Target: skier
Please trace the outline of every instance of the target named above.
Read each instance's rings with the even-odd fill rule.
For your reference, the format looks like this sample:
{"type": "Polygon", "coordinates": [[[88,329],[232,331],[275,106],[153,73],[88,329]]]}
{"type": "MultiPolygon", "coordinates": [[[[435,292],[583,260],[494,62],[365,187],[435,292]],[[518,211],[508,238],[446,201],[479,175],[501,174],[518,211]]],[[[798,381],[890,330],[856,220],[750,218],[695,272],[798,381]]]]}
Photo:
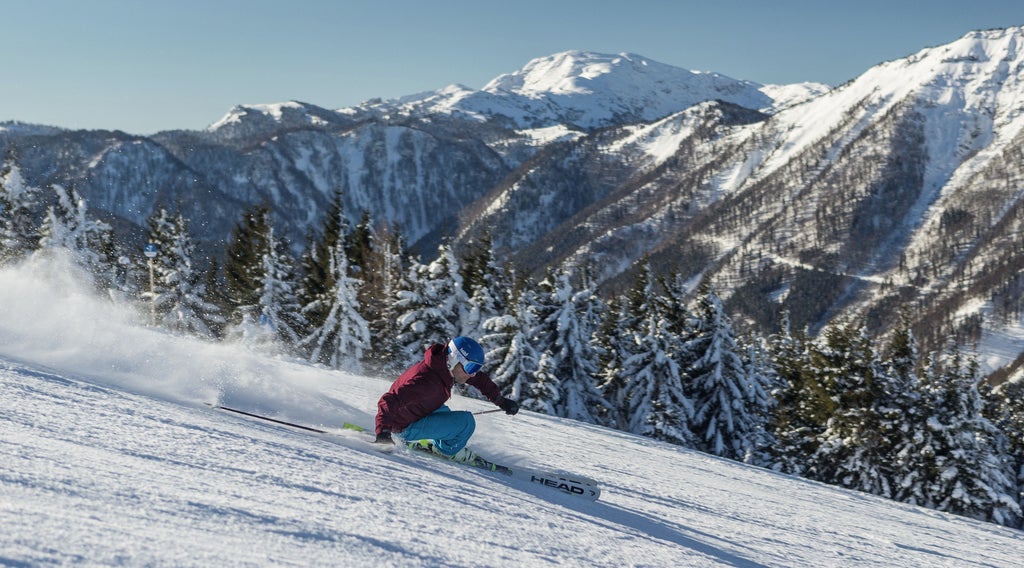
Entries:
{"type": "Polygon", "coordinates": [[[519,409],[518,403],[501,395],[498,387],[481,368],[484,360],[484,351],[476,341],[468,337],[460,336],[451,340],[447,345],[433,344],[426,349],[423,361],[416,363],[399,376],[388,391],[379,400],[376,418],[376,443],[394,444],[392,434],[398,434],[406,443],[415,444],[456,461],[472,462],[477,456],[465,447],[475,429],[475,419],[470,411],[451,411],[445,404],[450,397],[454,382],[472,385],[509,415],[515,415],[519,409]]]}

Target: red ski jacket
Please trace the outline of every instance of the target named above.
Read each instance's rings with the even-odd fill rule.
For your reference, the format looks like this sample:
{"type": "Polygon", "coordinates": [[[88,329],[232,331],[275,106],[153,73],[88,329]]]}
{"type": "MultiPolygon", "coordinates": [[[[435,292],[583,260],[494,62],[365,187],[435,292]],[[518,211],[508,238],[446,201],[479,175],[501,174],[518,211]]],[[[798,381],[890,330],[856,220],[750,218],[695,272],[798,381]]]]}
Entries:
{"type": "MultiPolygon", "coordinates": [[[[401,374],[379,401],[375,424],[376,434],[383,431],[400,432],[410,424],[434,412],[448,401],[451,396],[454,380],[447,366],[447,358],[446,345],[434,344],[427,348],[423,361],[415,364],[401,374]]],[[[495,404],[499,404],[504,400],[499,389],[485,372],[481,371],[467,381],[495,404]]]]}

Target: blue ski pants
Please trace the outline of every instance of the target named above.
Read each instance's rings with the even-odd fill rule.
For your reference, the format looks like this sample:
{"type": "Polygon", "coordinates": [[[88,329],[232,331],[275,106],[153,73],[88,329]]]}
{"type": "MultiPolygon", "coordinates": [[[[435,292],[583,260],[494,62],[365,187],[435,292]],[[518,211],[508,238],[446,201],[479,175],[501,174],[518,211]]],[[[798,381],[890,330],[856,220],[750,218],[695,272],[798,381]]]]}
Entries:
{"type": "Polygon", "coordinates": [[[443,404],[438,410],[406,427],[400,434],[408,442],[425,439],[433,440],[435,447],[444,454],[453,455],[465,447],[475,429],[475,420],[471,412],[465,411],[452,411],[443,404]]]}

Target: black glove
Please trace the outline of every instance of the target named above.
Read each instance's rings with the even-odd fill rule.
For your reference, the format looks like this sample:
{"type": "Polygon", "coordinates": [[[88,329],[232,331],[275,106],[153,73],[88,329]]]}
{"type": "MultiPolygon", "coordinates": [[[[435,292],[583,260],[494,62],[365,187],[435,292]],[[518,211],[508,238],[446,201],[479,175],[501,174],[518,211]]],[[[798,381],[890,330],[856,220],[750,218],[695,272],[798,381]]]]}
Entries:
{"type": "Polygon", "coordinates": [[[374,443],[387,444],[395,445],[390,431],[382,431],[376,435],[374,443]]]}
{"type": "Polygon", "coordinates": [[[503,410],[509,415],[514,415],[518,413],[519,409],[519,405],[516,401],[509,399],[505,398],[498,406],[503,410]]]}

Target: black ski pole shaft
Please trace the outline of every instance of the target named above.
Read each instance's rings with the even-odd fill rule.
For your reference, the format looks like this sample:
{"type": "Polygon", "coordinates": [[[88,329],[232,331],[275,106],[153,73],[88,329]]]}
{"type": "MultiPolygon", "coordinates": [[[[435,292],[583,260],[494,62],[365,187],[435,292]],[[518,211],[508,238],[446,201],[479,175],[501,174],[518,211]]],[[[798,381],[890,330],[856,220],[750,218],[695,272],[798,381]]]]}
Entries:
{"type": "Polygon", "coordinates": [[[476,412],[472,414],[476,415],[488,414],[492,413],[504,411],[503,410],[499,408],[500,409],[495,409],[491,410],[476,412]]]}
{"type": "Polygon", "coordinates": [[[306,426],[272,418],[224,406],[214,406],[214,408],[231,412],[270,422],[284,425],[304,430],[323,434],[327,433],[326,431],[306,426]]]}

